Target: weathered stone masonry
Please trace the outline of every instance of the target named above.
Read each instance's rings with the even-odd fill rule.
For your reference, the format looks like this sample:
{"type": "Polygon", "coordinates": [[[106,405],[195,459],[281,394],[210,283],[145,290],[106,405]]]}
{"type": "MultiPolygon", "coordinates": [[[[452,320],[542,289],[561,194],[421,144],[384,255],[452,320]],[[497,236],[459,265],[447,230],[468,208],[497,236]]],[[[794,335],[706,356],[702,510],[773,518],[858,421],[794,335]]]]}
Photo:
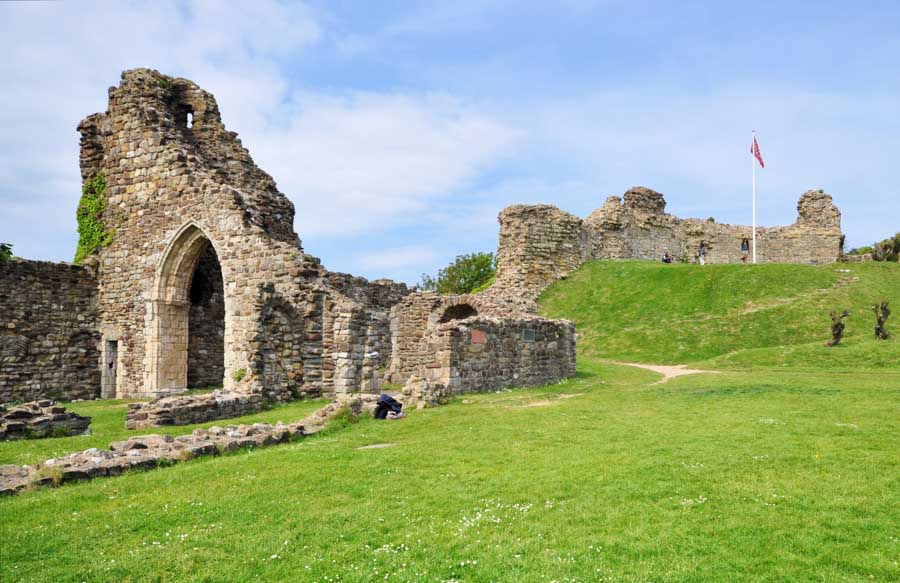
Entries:
{"type": "Polygon", "coordinates": [[[0,263],[0,402],[17,402],[51,398],[70,400],[94,398],[100,395],[100,377],[98,343],[97,282],[90,270],[76,265],[31,261],[12,260],[0,263]]]}
{"type": "MultiPolygon", "coordinates": [[[[664,212],[666,204],[662,194],[643,187],[634,187],[621,197],[609,197],[601,208],[596,210],[583,220],[549,205],[517,205],[509,207],[500,214],[500,237],[496,283],[483,294],[494,302],[517,306],[526,311],[535,311],[537,297],[550,283],[566,275],[589,259],[632,259],[659,260],[666,249],[678,260],[697,262],[696,254],[701,242],[707,246],[709,263],[736,263],[742,261],[741,243],[752,236],[750,227],[726,225],[698,219],[680,219],[664,212]]],[[[803,194],[798,203],[798,220],[788,227],[757,228],[757,254],[759,262],[820,264],[836,262],[841,256],[842,234],[840,226],[840,212],[827,193],[812,190],[803,194]]]]}
{"type": "MultiPolygon", "coordinates": [[[[109,89],[109,111],[88,117],[79,126],[82,136],[81,168],[84,180],[104,172],[108,185],[108,205],[103,222],[114,231],[113,243],[97,253],[101,334],[104,350],[114,348],[117,361],[115,396],[157,396],[180,392],[189,384],[224,384],[225,390],[263,394],[268,401],[284,401],[302,394],[315,395],[376,382],[375,371],[384,366],[386,353],[366,347],[385,344],[379,334],[360,324],[377,318],[390,307],[365,303],[380,292],[346,294],[316,259],[304,254],[293,227],[294,205],[278,191],[270,175],[257,168],[235,134],[224,129],[214,97],[187,80],[172,78],[146,68],[123,72],[121,85],[109,89]],[[192,293],[192,284],[198,277],[210,283],[207,304],[201,292],[192,293]]],[[[390,289],[388,301],[406,294],[405,287],[385,283],[376,289],[390,289]]],[[[367,287],[362,279],[355,287],[367,287]]]]}

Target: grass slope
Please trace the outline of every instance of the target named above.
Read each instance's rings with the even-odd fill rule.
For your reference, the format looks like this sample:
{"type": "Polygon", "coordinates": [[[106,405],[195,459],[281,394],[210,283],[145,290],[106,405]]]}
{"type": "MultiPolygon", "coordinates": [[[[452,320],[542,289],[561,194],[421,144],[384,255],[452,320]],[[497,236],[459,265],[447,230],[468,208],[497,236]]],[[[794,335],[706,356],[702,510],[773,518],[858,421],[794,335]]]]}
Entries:
{"type": "MultiPolygon", "coordinates": [[[[882,342],[874,341],[872,303],[885,299],[900,308],[900,265],[892,263],[840,264],[819,267],[788,265],[665,265],[654,262],[596,261],[585,264],[570,277],[551,286],[540,299],[546,315],[574,320],[579,328],[579,349],[581,356],[650,363],[675,364],[711,360],[711,367],[792,366],[842,369],[900,367],[900,345],[894,341],[882,342]],[[835,348],[824,348],[823,343],[830,338],[830,310],[850,309],[844,344],[835,348]]],[[[900,319],[888,321],[888,329],[900,330],[900,319]]]]}

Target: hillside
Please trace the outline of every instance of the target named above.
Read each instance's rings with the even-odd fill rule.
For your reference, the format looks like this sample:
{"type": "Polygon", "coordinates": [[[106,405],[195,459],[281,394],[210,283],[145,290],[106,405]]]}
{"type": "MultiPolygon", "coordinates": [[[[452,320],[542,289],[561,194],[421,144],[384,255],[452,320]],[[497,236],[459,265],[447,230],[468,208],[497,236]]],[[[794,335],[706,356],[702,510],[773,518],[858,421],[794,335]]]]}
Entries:
{"type": "MultiPolygon", "coordinates": [[[[702,362],[715,367],[782,366],[844,369],[900,367],[900,344],[894,339],[883,343],[873,339],[874,316],[870,305],[885,299],[900,310],[900,265],[893,263],[837,264],[825,266],[773,265],[668,265],[652,262],[626,261],[592,261],[548,289],[540,299],[544,314],[575,320],[579,330],[579,353],[583,356],[634,362],[673,364],[702,362]],[[834,349],[822,346],[830,337],[830,310],[850,309],[844,343],[834,349]]],[[[888,321],[888,329],[900,332],[900,312],[888,321]]]]}

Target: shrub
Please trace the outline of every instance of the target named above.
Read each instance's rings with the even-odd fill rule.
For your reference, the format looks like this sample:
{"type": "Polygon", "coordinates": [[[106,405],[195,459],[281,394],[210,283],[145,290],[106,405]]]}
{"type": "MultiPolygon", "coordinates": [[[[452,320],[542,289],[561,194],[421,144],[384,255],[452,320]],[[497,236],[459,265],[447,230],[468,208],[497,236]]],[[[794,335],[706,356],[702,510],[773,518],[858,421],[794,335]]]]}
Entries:
{"type": "Polygon", "coordinates": [[[236,382],[240,382],[246,375],[247,371],[246,368],[239,368],[241,369],[237,369],[233,374],[232,377],[236,382]]]}
{"type": "Polygon", "coordinates": [[[82,195],[77,212],[77,217],[79,238],[74,260],[76,264],[80,263],[88,256],[111,243],[113,238],[113,233],[105,228],[103,221],[103,214],[107,206],[106,192],[107,186],[105,176],[102,172],[84,182],[82,195]]]}
{"type": "Polygon", "coordinates": [[[493,253],[479,252],[457,256],[454,262],[439,271],[436,279],[423,273],[419,288],[425,291],[435,291],[445,294],[464,294],[484,290],[492,284],[496,273],[496,259],[493,253]]]}
{"type": "Polygon", "coordinates": [[[0,261],[6,261],[12,258],[12,245],[7,243],[0,243],[0,261]]]}

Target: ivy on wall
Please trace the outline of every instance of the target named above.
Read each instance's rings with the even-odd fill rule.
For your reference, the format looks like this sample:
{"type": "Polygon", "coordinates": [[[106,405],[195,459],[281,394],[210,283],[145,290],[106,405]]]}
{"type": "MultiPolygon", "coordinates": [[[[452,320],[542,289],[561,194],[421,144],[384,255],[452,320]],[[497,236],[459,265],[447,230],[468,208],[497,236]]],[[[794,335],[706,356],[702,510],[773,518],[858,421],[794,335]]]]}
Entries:
{"type": "Polygon", "coordinates": [[[77,218],[79,239],[74,260],[76,264],[80,263],[88,256],[94,253],[101,248],[109,245],[113,239],[112,231],[107,230],[102,220],[107,204],[106,196],[107,184],[105,176],[102,172],[85,181],[82,191],[82,195],[77,212],[77,218]]]}

